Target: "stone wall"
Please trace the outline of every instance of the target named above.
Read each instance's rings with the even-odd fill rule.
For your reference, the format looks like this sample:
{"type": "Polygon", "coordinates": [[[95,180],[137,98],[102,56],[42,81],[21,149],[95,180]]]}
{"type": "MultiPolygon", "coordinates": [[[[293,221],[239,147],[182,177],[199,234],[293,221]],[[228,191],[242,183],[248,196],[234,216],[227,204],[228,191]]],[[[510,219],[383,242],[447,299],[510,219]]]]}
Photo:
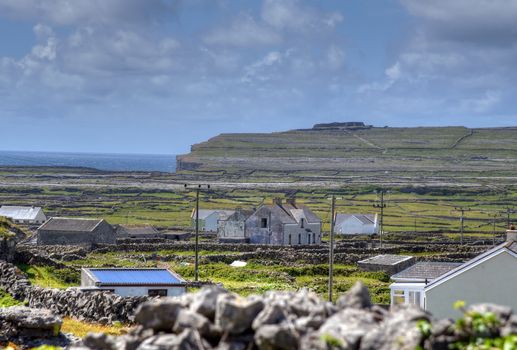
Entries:
{"type": "Polygon", "coordinates": [[[47,309],[52,311],[62,316],[72,316],[81,320],[85,320],[104,323],[110,323],[114,321],[118,321],[127,323],[134,321],[134,313],[137,307],[142,303],[150,299],[147,297],[121,297],[108,292],[83,292],[75,288],[71,288],[64,290],[43,288],[31,285],[25,274],[12,264],[0,260],[0,288],[4,289],[16,299],[22,301],[26,301],[29,307],[47,309]]]}
{"type": "MultiPolygon", "coordinates": [[[[269,292],[263,295],[244,298],[219,288],[206,288],[195,294],[188,294],[176,299],[167,298],[142,304],[136,314],[135,320],[139,325],[126,334],[118,337],[101,334],[91,334],[69,350],[105,350],[124,349],[147,350],[211,349],[242,350],[248,349],[269,350],[327,350],[331,349],[380,350],[407,349],[436,350],[466,347],[457,345],[471,342],[477,339],[483,344],[488,340],[517,333],[517,317],[508,307],[486,304],[469,306],[463,324],[456,324],[451,320],[434,320],[430,314],[414,306],[402,306],[389,310],[373,305],[367,289],[358,283],[333,304],[319,298],[316,294],[304,290],[296,292],[269,292]],[[496,321],[483,327],[474,324],[476,315],[488,315],[496,321]]],[[[509,349],[515,349],[514,342],[504,345],[509,349]]]]}

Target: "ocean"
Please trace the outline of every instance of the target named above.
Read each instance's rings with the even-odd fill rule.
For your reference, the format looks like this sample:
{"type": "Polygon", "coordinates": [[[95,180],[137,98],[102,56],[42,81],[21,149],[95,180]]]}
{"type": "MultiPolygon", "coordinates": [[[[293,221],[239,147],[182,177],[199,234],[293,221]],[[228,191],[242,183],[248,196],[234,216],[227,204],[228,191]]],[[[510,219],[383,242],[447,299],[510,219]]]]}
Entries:
{"type": "Polygon", "coordinates": [[[86,167],[109,171],[146,171],[175,172],[176,168],[176,159],[175,155],[154,155],[132,154],[107,154],[85,153],[32,152],[20,151],[0,151],[0,166],[53,166],[86,167]]]}

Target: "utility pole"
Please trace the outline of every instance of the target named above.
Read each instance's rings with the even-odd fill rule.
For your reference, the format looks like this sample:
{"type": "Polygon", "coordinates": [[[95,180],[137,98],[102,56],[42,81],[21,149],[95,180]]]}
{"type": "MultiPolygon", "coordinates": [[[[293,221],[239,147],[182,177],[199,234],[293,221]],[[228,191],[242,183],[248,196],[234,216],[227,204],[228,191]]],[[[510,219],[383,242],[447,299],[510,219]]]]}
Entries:
{"type": "Polygon", "coordinates": [[[184,184],[185,189],[192,189],[196,191],[196,204],[195,209],[196,213],[195,224],[195,265],[194,280],[197,282],[199,279],[199,195],[201,190],[204,189],[210,190],[210,184],[204,184],[192,185],[184,184]]]}
{"type": "Polygon", "coordinates": [[[380,224],[379,226],[380,228],[379,238],[380,244],[381,249],[382,247],[383,242],[382,244],[383,227],[384,223],[383,219],[384,213],[384,208],[386,208],[386,205],[384,201],[384,196],[385,192],[386,191],[382,190],[380,192],[380,204],[374,204],[373,207],[378,208],[380,208],[380,224]]]}
{"type": "Polygon", "coordinates": [[[504,212],[507,216],[507,228],[509,229],[511,225],[511,214],[513,214],[517,212],[513,209],[509,207],[507,207],[505,212],[504,212]]]}
{"type": "Polygon", "coordinates": [[[329,269],[328,292],[328,296],[329,302],[332,302],[333,297],[332,293],[333,289],[333,274],[334,252],[334,236],[335,214],[335,196],[333,195],[331,199],[331,213],[330,232],[329,255],[329,269]]]}
{"type": "Polygon", "coordinates": [[[496,236],[496,221],[497,215],[495,212],[493,215],[493,234],[492,238],[493,242],[493,246],[495,246],[496,236]]]}
{"type": "Polygon", "coordinates": [[[455,210],[461,212],[460,221],[460,235],[461,233],[460,240],[460,244],[463,245],[464,239],[464,217],[465,211],[471,210],[468,208],[460,207],[456,207],[455,210]]]}

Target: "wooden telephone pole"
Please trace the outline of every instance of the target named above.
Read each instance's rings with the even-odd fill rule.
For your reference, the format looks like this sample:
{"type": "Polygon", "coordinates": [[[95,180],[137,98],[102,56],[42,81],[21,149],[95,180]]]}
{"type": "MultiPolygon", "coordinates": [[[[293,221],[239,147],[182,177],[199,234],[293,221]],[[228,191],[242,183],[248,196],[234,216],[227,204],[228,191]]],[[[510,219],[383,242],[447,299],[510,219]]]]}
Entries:
{"type": "Polygon", "coordinates": [[[335,196],[333,195],[331,199],[331,218],[330,227],[329,258],[329,269],[328,292],[328,298],[331,303],[333,298],[332,292],[333,288],[333,274],[334,252],[334,237],[335,215],[335,196]]]}
{"type": "Polygon", "coordinates": [[[199,279],[199,197],[200,191],[204,189],[209,190],[211,185],[207,184],[202,184],[194,185],[184,184],[185,189],[192,189],[196,191],[196,205],[195,210],[196,214],[195,223],[195,273],[194,280],[197,282],[199,279]]]}
{"type": "Polygon", "coordinates": [[[464,228],[465,212],[470,210],[469,208],[461,207],[456,207],[455,210],[461,213],[460,220],[460,244],[463,245],[464,239],[464,228]]]}

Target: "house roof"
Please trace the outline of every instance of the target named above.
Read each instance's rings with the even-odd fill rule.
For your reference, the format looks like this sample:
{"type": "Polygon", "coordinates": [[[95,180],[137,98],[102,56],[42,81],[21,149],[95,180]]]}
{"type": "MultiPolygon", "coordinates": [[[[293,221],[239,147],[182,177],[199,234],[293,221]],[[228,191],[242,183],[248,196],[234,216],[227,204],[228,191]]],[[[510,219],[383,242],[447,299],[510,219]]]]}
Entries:
{"type": "Polygon", "coordinates": [[[149,225],[119,225],[117,228],[117,234],[128,235],[147,235],[145,234],[151,235],[159,233],[153,226],[149,225]]]}
{"type": "Polygon", "coordinates": [[[63,231],[67,232],[71,231],[78,232],[92,232],[100,223],[104,221],[103,219],[65,218],[53,217],[48,220],[37,229],[42,230],[63,231]]]}
{"type": "Polygon", "coordinates": [[[375,223],[375,214],[354,214],[338,213],[337,215],[336,213],[335,224],[338,225],[351,218],[355,218],[360,221],[363,225],[371,225],[375,223]]]}
{"type": "Polygon", "coordinates": [[[42,210],[41,207],[17,206],[0,206],[0,216],[11,218],[15,220],[35,220],[39,212],[42,210]]]}
{"type": "Polygon", "coordinates": [[[275,204],[266,206],[270,209],[272,213],[276,215],[282,223],[287,224],[295,224],[300,222],[302,218],[308,223],[320,223],[321,219],[315,214],[307,206],[295,204],[282,203],[282,204],[277,203],[275,204]]]}
{"type": "Polygon", "coordinates": [[[405,261],[409,260],[413,258],[412,256],[399,255],[389,254],[385,254],[383,255],[379,255],[359,261],[358,263],[377,265],[386,265],[390,266],[392,265],[396,265],[405,261]]]}
{"type": "Polygon", "coordinates": [[[102,268],[83,268],[83,271],[93,278],[96,285],[107,285],[111,286],[120,285],[172,285],[185,284],[185,281],[178,275],[167,269],[142,269],[120,268],[114,268],[110,269],[102,268]]]}
{"type": "Polygon", "coordinates": [[[441,262],[435,262],[425,261],[423,262],[418,262],[404,270],[392,276],[391,278],[396,281],[423,281],[427,280],[429,282],[439,277],[456,268],[461,265],[461,263],[441,262]]]}
{"type": "MultiPolygon", "coordinates": [[[[220,219],[222,219],[226,218],[231,215],[236,211],[234,210],[213,209],[200,209],[199,212],[199,219],[203,220],[215,213],[218,213],[220,219]]],[[[191,214],[191,218],[195,218],[196,214],[196,210],[194,209],[191,214]]]]}
{"type": "Polygon", "coordinates": [[[448,278],[461,273],[466,270],[480,263],[486,259],[490,257],[498,254],[504,251],[508,251],[517,256],[517,242],[511,241],[507,241],[491,249],[460,265],[446,273],[437,278],[427,285],[426,288],[427,289],[431,288],[448,278]]]}

